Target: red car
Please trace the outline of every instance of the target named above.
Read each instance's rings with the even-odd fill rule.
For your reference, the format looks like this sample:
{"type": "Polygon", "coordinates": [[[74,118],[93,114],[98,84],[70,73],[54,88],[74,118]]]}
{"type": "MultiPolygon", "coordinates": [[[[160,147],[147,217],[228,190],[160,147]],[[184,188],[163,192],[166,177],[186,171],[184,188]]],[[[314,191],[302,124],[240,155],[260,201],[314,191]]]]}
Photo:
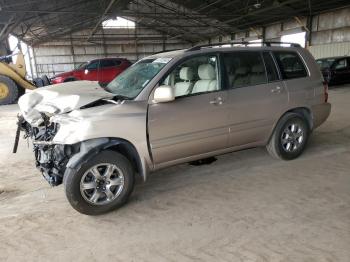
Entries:
{"type": "Polygon", "coordinates": [[[129,60],[122,58],[106,58],[102,59],[98,59],[90,61],[79,66],[77,69],[67,72],[56,75],[51,79],[51,84],[56,84],[71,81],[83,80],[98,81],[102,84],[107,84],[132,64],[129,60]]]}

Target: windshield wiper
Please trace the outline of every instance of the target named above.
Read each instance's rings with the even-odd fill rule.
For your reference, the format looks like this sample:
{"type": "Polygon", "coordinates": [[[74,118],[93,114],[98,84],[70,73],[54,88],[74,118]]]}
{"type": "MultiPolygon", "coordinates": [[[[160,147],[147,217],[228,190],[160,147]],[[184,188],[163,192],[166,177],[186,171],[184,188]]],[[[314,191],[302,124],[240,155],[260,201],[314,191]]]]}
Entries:
{"type": "Polygon", "coordinates": [[[115,95],[113,98],[113,100],[130,100],[131,98],[126,96],[120,95],[115,95]]]}

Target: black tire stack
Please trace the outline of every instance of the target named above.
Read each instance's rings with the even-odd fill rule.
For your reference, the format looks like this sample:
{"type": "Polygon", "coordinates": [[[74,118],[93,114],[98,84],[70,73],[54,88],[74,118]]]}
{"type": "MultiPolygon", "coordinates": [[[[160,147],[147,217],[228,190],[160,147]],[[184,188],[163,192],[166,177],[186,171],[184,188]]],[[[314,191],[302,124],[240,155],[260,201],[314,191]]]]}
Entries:
{"type": "Polygon", "coordinates": [[[0,93],[0,105],[4,105],[11,104],[15,103],[21,95],[25,92],[23,88],[18,86],[12,79],[6,76],[2,75],[0,75],[0,85],[4,87],[2,88],[7,88],[6,95],[5,93],[2,97],[0,93]]]}

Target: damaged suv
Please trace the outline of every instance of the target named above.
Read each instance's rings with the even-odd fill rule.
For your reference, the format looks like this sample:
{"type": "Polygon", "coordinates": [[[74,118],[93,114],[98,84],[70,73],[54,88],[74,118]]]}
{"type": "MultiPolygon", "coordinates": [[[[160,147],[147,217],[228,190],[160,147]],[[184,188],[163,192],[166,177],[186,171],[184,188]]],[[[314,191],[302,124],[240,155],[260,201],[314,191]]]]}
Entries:
{"type": "Polygon", "coordinates": [[[132,192],[137,174],[144,180],[151,171],[177,164],[208,158],[217,155],[248,148],[266,146],[270,154],[277,158],[288,160],[296,158],[303,152],[311,132],[325,121],[329,115],[331,107],[328,101],[327,86],[315,61],[308,51],[296,45],[287,47],[267,42],[260,47],[251,47],[245,44],[231,44],[230,48],[211,45],[193,47],[189,49],[160,53],[142,59],[122,73],[103,89],[95,82],[84,81],[72,82],[41,88],[22,96],[19,102],[21,113],[19,117],[19,128],[25,132],[25,136],[32,139],[37,166],[52,187],[64,183],[66,195],[72,207],[83,214],[96,215],[110,211],[124,204],[132,192]]]}

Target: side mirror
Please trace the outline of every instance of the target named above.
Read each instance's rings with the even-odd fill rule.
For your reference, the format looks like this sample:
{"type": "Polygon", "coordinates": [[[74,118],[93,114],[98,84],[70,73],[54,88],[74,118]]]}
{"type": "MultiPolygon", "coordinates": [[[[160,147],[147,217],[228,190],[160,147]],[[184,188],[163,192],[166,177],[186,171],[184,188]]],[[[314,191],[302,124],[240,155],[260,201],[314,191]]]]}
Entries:
{"type": "Polygon", "coordinates": [[[154,92],[153,102],[155,103],[159,103],[168,102],[175,100],[175,97],[174,90],[171,86],[163,85],[158,87],[157,87],[154,92]]]}

